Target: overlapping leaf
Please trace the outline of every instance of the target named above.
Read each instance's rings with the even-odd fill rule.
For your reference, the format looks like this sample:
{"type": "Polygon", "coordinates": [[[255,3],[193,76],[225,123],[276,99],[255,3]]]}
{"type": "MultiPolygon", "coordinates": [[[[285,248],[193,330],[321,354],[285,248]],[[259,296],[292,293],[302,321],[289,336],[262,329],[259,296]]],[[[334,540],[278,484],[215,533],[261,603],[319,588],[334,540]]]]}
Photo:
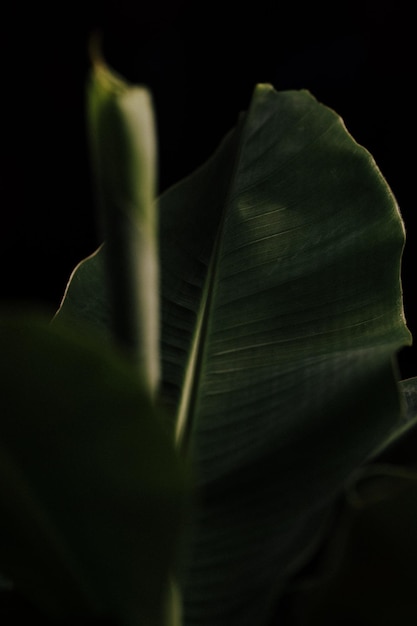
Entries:
{"type": "Polygon", "coordinates": [[[71,331],[61,325],[52,326],[44,317],[15,314],[2,316],[0,322],[0,416],[0,570],[21,594],[27,597],[47,616],[57,618],[61,623],[105,617],[122,624],[164,624],[164,607],[168,600],[168,584],[176,566],[176,552],[185,504],[186,474],[158,415],[138,381],[136,370],[104,342],[82,326],[71,331]]]}
{"type": "Polygon", "coordinates": [[[405,393],[407,421],[387,440],[369,461],[357,469],[347,481],[345,492],[340,499],[339,512],[317,558],[305,570],[299,574],[288,588],[285,609],[281,614],[286,623],[296,626],[327,626],[336,623],[345,626],[355,623],[373,626],[400,623],[405,626],[412,626],[417,621],[417,605],[415,599],[415,564],[417,553],[417,415],[415,404],[417,377],[400,382],[405,393]]]}

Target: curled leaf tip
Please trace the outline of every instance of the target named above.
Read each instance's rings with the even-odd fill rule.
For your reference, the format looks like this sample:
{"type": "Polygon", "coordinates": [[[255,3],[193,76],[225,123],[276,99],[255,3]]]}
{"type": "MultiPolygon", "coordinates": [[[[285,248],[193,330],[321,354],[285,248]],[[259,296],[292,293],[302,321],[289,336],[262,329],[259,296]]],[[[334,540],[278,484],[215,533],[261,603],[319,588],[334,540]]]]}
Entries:
{"type": "Polygon", "coordinates": [[[102,39],[103,39],[101,31],[94,31],[90,36],[88,48],[92,70],[92,74],[94,78],[102,88],[111,93],[118,94],[125,92],[129,86],[127,81],[122,76],[109,66],[104,57],[103,52],[102,39]]]}
{"type": "Polygon", "coordinates": [[[101,65],[105,64],[103,59],[102,50],[102,33],[98,30],[94,30],[90,35],[88,45],[88,51],[90,60],[93,66],[101,65]]]}

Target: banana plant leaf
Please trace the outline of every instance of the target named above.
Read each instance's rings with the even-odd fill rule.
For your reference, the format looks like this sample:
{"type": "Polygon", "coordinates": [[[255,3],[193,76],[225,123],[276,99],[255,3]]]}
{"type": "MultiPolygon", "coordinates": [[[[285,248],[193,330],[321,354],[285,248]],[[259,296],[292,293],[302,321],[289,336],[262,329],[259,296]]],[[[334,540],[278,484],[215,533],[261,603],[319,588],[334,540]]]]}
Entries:
{"type": "MultiPolygon", "coordinates": [[[[249,626],[267,624],[288,580],[309,560],[328,527],[334,503],[348,477],[400,425],[403,418],[395,356],[398,349],[412,341],[403,316],[400,272],[405,229],[394,197],[370,153],[355,142],[336,113],[317,101],[307,90],[280,92],[262,83],[255,88],[249,108],[206,164],[158,198],[159,222],[162,378],[160,396],[170,413],[179,448],[191,459],[196,477],[194,513],[182,579],[185,626],[249,626]]],[[[56,319],[82,319],[109,333],[109,313],[102,262],[103,246],[73,272],[56,319]]]]}
{"type": "MultiPolygon", "coordinates": [[[[281,615],[281,624],[295,626],[329,626],[336,623],[347,626],[353,623],[365,626],[389,626],[396,623],[406,626],[413,626],[417,621],[416,582],[415,565],[417,554],[417,413],[415,405],[407,403],[407,422],[387,440],[370,460],[354,472],[347,482],[335,522],[315,560],[288,586],[285,610],[281,615]]],[[[417,393],[417,377],[400,382],[406,389],[408,399],[417,393]]]]}
{"type": "MultiPolygon", "coordinates": [[[[12,584],[11,591],[29,599],[45,621],[54,618],[59,624],[82,623],[101,618],[111,619],[118,624],[146,623],[155,626],[166,625],[164,609],[174,609],[174,599],[169,600],[169,579],[175,575],[177,544],[185,508],[187,480],[185,465],[177,455],[161,419],[137,378],[136,369],[92,332],[78,325],[76,329],[50,325],[50,319],[41,314],[3,313],[0,320],[0,416],[0,571],[12,584]]],[[[5,623],[17,623],[13,614],[7,620],[0,605],[0,614],[5,623]]],[[[34,615],[29,613],[27,618],[33,623],[34,615]]],[[[8,597],[4,590],[2,600],[8,597]]]]}

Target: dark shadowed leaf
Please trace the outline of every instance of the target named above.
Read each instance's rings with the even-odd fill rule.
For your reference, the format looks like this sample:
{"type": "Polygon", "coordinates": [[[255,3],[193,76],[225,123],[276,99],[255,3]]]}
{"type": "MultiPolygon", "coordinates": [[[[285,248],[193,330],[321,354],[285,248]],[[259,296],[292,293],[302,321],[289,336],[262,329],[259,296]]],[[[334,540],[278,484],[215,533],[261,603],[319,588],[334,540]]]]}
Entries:
{"type": "MultiPolygon", "coordinates": [[[[339,516],[319,557],[309,569],[294,583],[287,600],[287,612],[282,626],[327,626],[338,624],[345,626],[390,626],[395,623],[404,626],[413,626],[417,621],[416,581],[415,566],[417,559],[417,457],[416,419],[413,427],[408,426],[407,451],[413,449],[413,461],[408,464],[406,457],[394,461],[394,446],[374,462],[365,466],[355,473],[347,483],[346,495],[339,516]],[[391,463],[381,462],[391,456],[391,463]]],[[[404,451],[404,440],[407,434],[403,431],[401,447],[397,441],[395,452],[404,451]]]]}
{"type": "Polygon", "coordinates": [[[41,316],[2,315],[0,326],[0,570],[14,584],[15,589],[51,617],[70,620],[104,617],[114,618],[118,624],[149,624],[160,626],[170,579],[176,565],[176,547],[184,511],[186,475],[158,414],[138,381],[135,369],[91,330],[82,327],[70,330],[61,324],[52,325],[41,316]]]}
{"type": "MultiPolygon", "coordinates": [[[[406,626],[413,626],[417,621],[417,613],[415,564],[417,559],[417,418],[412,402],[407,402],[407,421],[391,434],[370,459],[349,477],[334,523],[317,555],[289,586],[284,610],[278,613],[281,626],[329,626],[336,623],[345,626],[390,626],[397,623],[406,626]]],[[[412,399],[416,390],[417,378],[400,381],[402,395],[406,391],[408,400],[412,399]]]]}

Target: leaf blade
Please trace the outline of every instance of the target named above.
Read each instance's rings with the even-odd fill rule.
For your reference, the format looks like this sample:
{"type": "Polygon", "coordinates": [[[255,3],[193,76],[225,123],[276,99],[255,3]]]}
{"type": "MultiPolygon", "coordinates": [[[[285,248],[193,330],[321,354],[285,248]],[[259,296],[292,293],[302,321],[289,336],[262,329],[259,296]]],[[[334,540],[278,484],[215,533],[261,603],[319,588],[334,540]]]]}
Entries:
{"type": "Polygon", "coordinates": [[[186,624],[265,624],[288,579],[303,565],[321,538],[335,499],[352,469],[369,457],[400,419],[401,409],[393,360],[398,349],[411,341],[404,320],[399,268],[404,244],[404,228],[396,201],[370,154],[355,142],[336,113],[316,101],[308,92],[276,92],[269,86],[257,86],[249,112],[205,167],[160,197],[163,399],[177,410],[190,359],[190,347],[198,343],[200,357],[191,362],[193,393],[190,442],[198,478],[198,499],[189,567],[184,584],[186,624]],[[195,334],[196,320],[205,318],[204,336],[195,334]],[[204,289],[211,290],[204,304],[204,289]]]}
{"type": "Polygon", "coordinates": [[[165,589],[177,565],[175,552],[185,504],[186,473],[175,452],[170,439],[146,392],[138,382],[135,368],[88,329],[82,326],[70,331],[61,322],[53,325],[43,318],[2,314],[0,326],[1,354],[1,430],[0,464],[1,551],[0,568],[24,595],[48,615],[58,619],[110,617],[124,625],[145,621],[160,626],[165,600],[165,589]]]}
{"type": "MultiPolygon", "coordinates": [[[[196,374],[200,386],[193,420],[192,449],[204,505],[197,513],[195,542],[184,593],[186,624],[240,624],[266,621],[273,593],[299,566],[322,531],[330,504],[352,468],[361,463],[396,424],[400,411],[392,359],[397,349],[409,340],[402,311],[399,271],[404,232],[396,203],[369,153],[352,141],[339,117],[304,92],[277,94],[268,87],[260,87],[245,123],[238,152],[239,160],[226,201],[222,238],[218,250],[216,282],[206,278],[212,286],[201,368],[196,374]],[[326,457],[324,468],[318,463],[313,441],[326,457]],[[377,388],[386,390],[382,402],[372,403],[377,388]],[[306,469],[313,480],[307,489],[304,478],[306,469]],[[377,239],[370,254],[371,232],[377,239]],[[359,268],[358,256],[367,270],[359,268]],[[385,262],[389,253],[392,267],[385,262]]],[[[172,251],[170,272],[176,256],[172,251]]]]}

